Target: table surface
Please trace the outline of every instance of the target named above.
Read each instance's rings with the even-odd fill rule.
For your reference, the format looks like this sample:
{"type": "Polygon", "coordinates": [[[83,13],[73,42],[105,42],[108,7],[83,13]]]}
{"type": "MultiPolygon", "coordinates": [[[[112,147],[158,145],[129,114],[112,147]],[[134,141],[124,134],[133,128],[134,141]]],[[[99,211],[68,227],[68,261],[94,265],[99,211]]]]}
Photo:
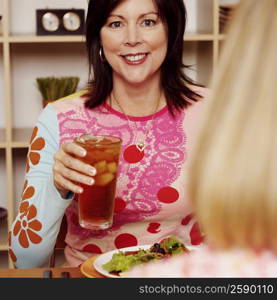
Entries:
{"type": "Polygon", "coordinates": [[[89,276],[85,276],[79,267],[65,267],[45,268],[41,268],[19,269],[0,269],[0,278],[44,278],[44,271],[49,270],[51,270],[52,274],[52,278],[62,278],[62,272],[68,272],[70,278],[83,278],[87,277],[92,278],[102,278],[106,277],[102,275],[96,271],[93,267],[92,263],[93,261],[96,257],[90,259],[91,265],[90,263],[90,267],[85,269],[85,273],[89,276]]]}
{"type": "Polygon", "coordinates": [[[21,269],[0,269],[0,278],[41,278],[45,277],[43,275],[45,270],[51,270],[52,272],[52,278],[61,278],[62,276],[62,272],[69,272],[69,277],[72,278],[83,278],[85,277],[81,272],[79,268],[75,268],[67,267],[65,268],[41,268],[21,269]]]}

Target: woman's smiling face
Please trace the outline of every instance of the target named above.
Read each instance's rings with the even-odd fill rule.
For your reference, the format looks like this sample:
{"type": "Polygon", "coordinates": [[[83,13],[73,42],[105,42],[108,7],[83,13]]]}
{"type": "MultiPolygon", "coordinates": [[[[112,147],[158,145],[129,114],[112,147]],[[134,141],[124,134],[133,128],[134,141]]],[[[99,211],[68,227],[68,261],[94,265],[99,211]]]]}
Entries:
{"type": "Polygon", "coordinates": [[[140,84],[151,78],[155,77],[160,78],[160,67],[164,60],[167,52],[167,33],[166,26],[159,17],[158,12],[153,0],[123,0],[111,13],[101,30],[100,35],[105,57],[108,62],[114,71],[114,75],[131,84],[140,84]]]}

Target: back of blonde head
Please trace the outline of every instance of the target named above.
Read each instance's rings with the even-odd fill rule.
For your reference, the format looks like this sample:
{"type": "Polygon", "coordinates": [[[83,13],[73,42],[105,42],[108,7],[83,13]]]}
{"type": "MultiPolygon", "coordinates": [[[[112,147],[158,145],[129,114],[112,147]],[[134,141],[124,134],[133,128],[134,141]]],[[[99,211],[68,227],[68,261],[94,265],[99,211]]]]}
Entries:
{"type": "Polygon", "coordinates": [[[218,71],[215,75],[211,94],[207,102],[207,109],[199,139],[190,167],[189,193],[200,224],[208,240],[222,248],[238,247],[259,249],[266,248],[277,250],[277,0],[241,0],[240,7],[228,32],[228,36],[224,46],[218,71]]]}

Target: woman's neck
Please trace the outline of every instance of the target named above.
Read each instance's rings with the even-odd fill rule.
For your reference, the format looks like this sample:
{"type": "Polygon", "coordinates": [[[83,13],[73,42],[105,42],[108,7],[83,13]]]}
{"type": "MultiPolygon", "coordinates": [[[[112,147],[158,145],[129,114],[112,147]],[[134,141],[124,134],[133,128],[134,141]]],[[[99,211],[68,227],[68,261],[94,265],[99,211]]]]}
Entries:
{"type": "Polygon", "coordinates": [[[114,80],[113,90],[110,99],[110,104],[113,108],[126,114],[132,116],[146,116],[154,113],[161,109],[166,103],[162,90],[158,82],[154,83],[154,82],[144,84],[136,85],[132,85],[124,83],[118,80],[114,80]]]}

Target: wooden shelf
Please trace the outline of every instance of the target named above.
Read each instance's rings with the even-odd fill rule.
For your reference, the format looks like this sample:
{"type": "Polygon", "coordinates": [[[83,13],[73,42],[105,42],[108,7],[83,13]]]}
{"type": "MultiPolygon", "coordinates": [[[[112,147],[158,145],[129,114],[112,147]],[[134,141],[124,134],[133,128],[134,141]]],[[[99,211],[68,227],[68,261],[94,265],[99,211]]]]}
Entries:
{"type": "Polygon", "coordinates": [[[0,244],[0,251],[7,251],[9,247],[8,244],[0,244]]]}
{"type": "MultiPolygon", "coordinates": [[[[17,129],[12,129],[12,142],[10,143],[10,147],[13,148],[28,148],[29,146],[30,139],[32,132],[33,128],[15,128],[17,129]]],[[[0,129],[0,149],[4,149],[8,147],[8,144],[6,140],[5,139],[5,129],[0,129]]]]}
{"type": "MultiPolygon", "coordinates": [[[[15,36],[10,36],[6,38],[0,37],[0,42],[2,42],[7,41],[7,42],[12,44],[17,43],[85,43],[85,37],[81,35],[75,36],[46,36],[26,35],[13,35],[15,36]]],[[[184,36],[184,40],[187,41],[212,41],[217,38],[214,34],[210,33],[186,33],[184,36]]],[[[219,39],[224,39],[224,35],[223,34],[218,36],[219,39]]]]}
{"type": "Polygon", "coordinates": [[[186,33],[184,36],[184,40],[187,41],[212,41],[216,38],[215,37],[213,34],[209,34],[203,33],[204,34],[198,33],[200,34],[196,33],[186,33]]]}
{"type": "Polygon", "coordinates": [[[33,128],[16,128],[16,129],[12,129],[12,140],[11,147],[14,148],[28,148],[33,128]]]}
{"type": "Polygon", "coordinates": [[[7,38],[8,42],[11,43],[70,43],[84,43],[85,41],[85,37],[81,35],[76,36],[63,36],[59,35],[55,36],[45,36],[27,35],[14,35],[16,36],[11,36],[7,38]]]}
{"type": "Polygon", "coordinates": [[[226,34],[219,34],[218,37],[219,40],[224,40],[226,38],[226,34]]]}

